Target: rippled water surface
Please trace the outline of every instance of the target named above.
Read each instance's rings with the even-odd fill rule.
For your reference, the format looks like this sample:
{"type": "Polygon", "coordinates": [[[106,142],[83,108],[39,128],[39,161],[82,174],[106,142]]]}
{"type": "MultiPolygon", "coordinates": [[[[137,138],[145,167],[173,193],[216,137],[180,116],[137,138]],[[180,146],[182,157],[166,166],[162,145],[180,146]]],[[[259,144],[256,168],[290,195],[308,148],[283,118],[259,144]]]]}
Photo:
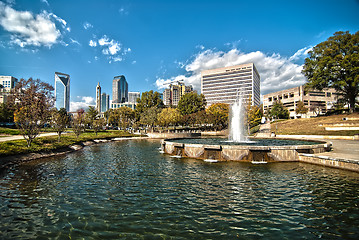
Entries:
{"type": "Polygon", "coordinates": [[[200,160],[188,159],[175,159],[159,153],[160,142],[153,141],[130,140],[92,146],[68,155],[24,164],[2,172],[0,178],[0,239],[169,239],[355,239],[359,239],[359,174],[317,166],[295,163],[274,163],[262,165],[230,162],[220,163],[206,163],[200,160]]]}

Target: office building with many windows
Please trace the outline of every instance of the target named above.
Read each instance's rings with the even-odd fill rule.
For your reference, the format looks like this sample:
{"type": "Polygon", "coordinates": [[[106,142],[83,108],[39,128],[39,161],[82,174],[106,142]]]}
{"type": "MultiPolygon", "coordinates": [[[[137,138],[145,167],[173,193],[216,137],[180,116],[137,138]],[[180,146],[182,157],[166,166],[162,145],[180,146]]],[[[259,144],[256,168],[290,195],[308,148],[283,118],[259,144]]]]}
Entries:
{"type": "Polygon", "coordinates": [[[207,102],[207,107],[215,103],[225,103],[230,104],[234,103],[239,93],[245,101],[251,99],[253,105],[260,106],[260,76],[254,64],[254,63],[245,64],[208,70],[201,71],[201,93],[204,95],[207,102]]]}
{"type": "Polygon", "coordinates": [[[14,77],[10,76],[0,76],[0,103],[6,103],[10,94],[11,90],[15,88],[15,86],[18,81],[19,80],[14,77]]]}
{"type": "Polygon", "coordinates": [[[121,103],[128,102],[128,84],[124,76],[122,75],[114,77],[112,87],[112,94],[113,92],[112,98],[112,102],[115,103],[121,103]]]}
{"type": "Polygon", "coordinates": [[[128,102],[132,104],[133,102],[133,104],[137,104],[137,99],[141,97],[141,96],[140,92],[129,92],[128,95],[128,102]]]}
{"type": "Polygon", "coordinates": [[[55,72],[55,106],[57,109],[64,108],[69,112],[70,108],[70,75],[58,72],[55,72]]]}
{"type": "Polygon", "coordinates": [[[102,93],[101,96],[101,105],[100,112],[107,112],[105,111],[109,110],[109,105],[110,107],[109,100],[109,95],[105,93],[102,93]]]}
{"type": "Polygon", "coordinates": [[[173,84],[170,84],[168,89],[165,89],[163,93],[163,101],[166,106],[177,106],[182,96],[187,93],[193,92],[193,88],[191,85],[187,86],[182,82],[178,82],[177,85],[173,84]]]}
{"type": "Polygon", "coordinates": [[[338,95],[334,88],[323,89],[322,91],[314,90],[306,90],[304,85],[301,86],[292,88],[267,94],[263,96],[263,109],[264,113],[268,113],[276,102],[280,102],[288,109],[290,114],[290,118],[307,118],[319,115],[320,114],[324,114],[328,111],[334,109],[338,99],[338,95]],[[299,101],[303,102],[305,106],[308,110],[307,114],[297,114],[295,110],[299,101]]]}

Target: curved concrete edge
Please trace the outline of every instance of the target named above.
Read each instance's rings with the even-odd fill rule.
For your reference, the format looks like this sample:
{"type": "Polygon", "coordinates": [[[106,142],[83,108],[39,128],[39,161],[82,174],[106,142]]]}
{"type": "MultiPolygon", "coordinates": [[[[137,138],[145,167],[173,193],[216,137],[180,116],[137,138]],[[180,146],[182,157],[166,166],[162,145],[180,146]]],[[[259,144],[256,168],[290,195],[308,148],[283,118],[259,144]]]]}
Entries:
{"type": "Polygon", "coordinates": [[[333,158],[326,156],[317,156],[313,154],[299,154],[299,162],[309,163],[312,164],[330,167],[335,168],[352,171],[357,172],[359,173],[359,162],[357,161],[350,160],[344,159],[333,158]]]}
{"type": "Polygon", "coordinates": [[[251,161],[281,162],[288,161],[299,161],[299,153],[306,153],[311,154],[324,152],[331,148],[331,143],[324,141],[317,141],[322,143],[311,145],[278,146],[262,146],[240,145],[235,146],[227,145],[221,145],[189,144],[176,142],[177,138],[165,139],[161,141],[162,149],[163,152],[171,155],[175,155],[185,157],[201,159],[214,159],[220,161],[251,161]]]}
{"type": "Polygon", "coordinates": [[[178,138],[189,138],[200,137],[201,135],[201,133],[190,133],[186,132],[182,133],[183,132],[173,133],[157,133],[153,132],[155,133],[147,133],[148,138],[157,139],[161,139],[178,138]]]}
{"type": "Polygon", "coordinates": [[[175,144],[175,139],[166,139],[161,141],[163,151],[168,154],[175,155],[179,155],[186,157],[206,160],[207,159],[212,159],[218,161],[237,161],[244,162],[255,161],[254,157],[261,159],[267,162],[285,162],[292,161],[312,164],[357,172],[359,173],[359,161],[353,160],[336,158],[317,155],[326,151],[330,151],[333,143],[330,142],[314,140],[322,143],[318,144],[312,145],[279,146],[240,146],[218,145],[188,144],[175,144]]]}

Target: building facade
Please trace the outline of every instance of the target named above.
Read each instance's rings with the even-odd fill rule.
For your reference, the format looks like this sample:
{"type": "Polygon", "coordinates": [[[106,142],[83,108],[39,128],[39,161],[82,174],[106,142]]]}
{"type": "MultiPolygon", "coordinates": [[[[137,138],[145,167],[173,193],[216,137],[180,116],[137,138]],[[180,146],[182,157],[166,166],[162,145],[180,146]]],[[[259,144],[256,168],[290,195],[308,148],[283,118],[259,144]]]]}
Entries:
{"type": "Polygon", "coordinates": [[[55,105],[56,109],[65,108],[68,113],[70,109],[70,75],[58,72],[55,72],[55,105]]]}
{"type": "Polygon", "coordinates": [[[240,94],[245,101],[251,99],[253,105],[260,106],[260,76],[253,62],[247,64],[246,64],[201,71],[201,93],[204,95],[207,102],[207,107],[215,103],[225,103],[230,104],[234,103],[237,98],[237,95],[240,94]]]}
{"type": "Polygon", "coordinates": [[[141,96],[140,92],[129,92],[128,95],[128,102],[132,104],[135,103],[133,104],[137,104],[137,99],[141,97],[141,96]]]}
{"type": "Polygon", "coordinates": [[[100,113],[101,111],[102,103],[101,99],[102,101],[101,94],[101,87],[99,81],[98,84],[96,87],[96,110],[100,113]]]}
{"type": "Polygon", "coordinates": [[[190,84],[190,86],[185,86],[185,84],[181,82],[178,82],[177,85],[170,84],[168,89],[165,89],[163,93],[163,101],[165,105],[170,106],[177,106],[182,96],[187,93],[193,92],[193,88],[190,84]]]}
{"type": "Polygon", "coordinates": [[[0,103],[6,103],[8,100],[8,96],[12,93],[10,93],[12,89],[14,89],[16,84],[18,81],[19,80],[14,77],[10,76],[0,76],[0,103]]]}
{"type": "Polygon", "coordinates": [[[333,109],[338,99],[338,96],[334,88],[324,89],[321,91],[316,90],[312,90],[306,91],[304,85],[301,86],[284,90],[264,95],[263,98],[263,110],[266,114],[276,102],[281,102],[289,110],[290,114],[290,119],[316,116],[319,114],[325,114],[329,110],[333,109]],[[299,101],[303,102],[305,106],[308,110],[308,113],[304,115],[300,114],[296,114],[295,110],[299,101]]]}
{"type": "Polygon", "coordinates": [[[112,87],[112,94],[113,92],[112,101],[114,103],[121,103],[128,102],[128,84],[124,76],[122,75],[114,77],[112,87]]]}
{"type": "Polygon", "coordinates": [[[102,93],[101,96],[101,105],[100,112],[107,112],[105,111],[109,110],[109,105],[110,107],[109,100],[109,95],[105,93],[102,93]]]}
{"type": "Polygon", "coordinates": [[[115,109],[123,107],[128,107],[134,110],[136,109],[136,104],[134,103],[124,102],[126,103],[113,103],[112,101],[111,106],[112,107],[110,108],[115,109]]]}

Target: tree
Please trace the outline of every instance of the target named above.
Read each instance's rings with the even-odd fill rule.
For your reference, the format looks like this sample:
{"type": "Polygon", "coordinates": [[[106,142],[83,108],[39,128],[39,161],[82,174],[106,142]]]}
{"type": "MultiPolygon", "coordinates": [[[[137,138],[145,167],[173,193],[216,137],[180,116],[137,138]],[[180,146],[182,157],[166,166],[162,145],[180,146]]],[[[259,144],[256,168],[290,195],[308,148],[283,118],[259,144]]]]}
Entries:
{"type": "Polygon", "coordinates": [[[93,122],[93,129],[96,135],[97,135],[98,131],[100,131],[103,127],[105,124],[106,120],[103,118],[97,118],[99,119],[95,119],[93,122]]]}
{"type": "Polygon", "coordinates": [[[94,120],[98,119],[98,116],[99,114],[97,110],[94,106],[89,106],[89,107],[86,113],[86,119],[87,123],[91,129],[93,126],[93,124],[94,120]]]}
{"type": "Polygon", "coordinates": [[[180,100],[177,108],[180,112],[182,115],[186,115],[196,113],[196,112],[204,110],[206,105],[206,101],[204,95],[202,94],[197,94],[197,92],[191,92],[183,95],[180,100]]]}
{"type": "Polygon", "coordinates": [[[215,103],[210,106],[210,107],[206,109],[206,112],[208,116],[208,122],[211,123],[216,130],[221,130],[227,127],[228,126],[229,106],[228,104],[222,103],[215,103]]]}
{"type": "Polygon", "coordinates": [[[52,111],[51,116],[51,122],[54,129],[57,132],[58,136],[58,142],[60,142],[61,134],[65,129],[68,124],[69,124],[70,120],[70,119],[65,108],[60,108],[58,111],[55,107],[52,111]]]}
{"type": "Polygon", "coordinates": [[[161,126],[165,126],[167,127],[171,125],[176,125],[181,119],[181,115],[179,111],[177,109],[173,108],[164,108],[158,115],[158,121],[161,126]]]}
{"type": "Polygon", "coordinates": [[[8,104],[3,103],[1,104],[0,105],[0,122],[7,122],[9,123],[14,121],[14,109],[8,104]]]}
{"type": "Polygon", "coordinates": [[[132,109],[128,107],[125,106],[115,110],[117,110],[117,115],[119,119],[119,127],[123,129],[125,129],[131,126],[132,126],[133,123],[135,118],[135,111],[132,109]]]}
{"type": "Polygon", "coordinates": [[[262,107],[259,107],[255,105],[250,105],[248,109],[247,115],[247,119],[249,128],[252,128],[260,124],[263,116],[262,107]]]}
{"type": "Polygon", "coordinates": [[[355,108],[356,98],[359,92],[359,31],[354,34],[350,34],[349,32],[340,32],[335,32],[334,36],[330,37],[325,41],[315,46],[309,53],[309,57],[305,59],[305,63],[302,71],[308,80],[308,86],[315,89],[321,90],[324,88],[332,87],[346,99],[348,99],[350,111],[354,112],[355,108]]]}
{"type": "Polygon", "coordinates": [[[315,101],[311,101],[310,104],[310,110],[318,116],[321,112],[323,109],[324,111],[326,107],[325,106],[325,105],[319,102],[315,101]]]}
{"type": "Polygon", "coordinates": [[[133,109],[124,106],[117,109],[110,109],[109,114],[109,120],[108,120],[111,125],[117,126],[121,128],[127,128],[133,125],[135,118],[135,112],[133,109]]]}
{"type": "Polygon", "coordinates": [[[296,108],[295,110],[296,114],[307,114],[308,110],[308,109],[302,101],[298,101],[296,104],[296,108]]]}
{"type": "Polygon", "coordinates": [[[284,107],[283,103],[279,102],[275,102],[269,112],[269,116],[273,119],[289,119],[289,111],[284,107]]]}
{"type": "Polygon", "coordinates": [[[158,115],[161,111],[161,109],[154,106],[150,108],[149,108],[142,113],[140,117],[140,123],[142,124],[151,126],[151,132],[154,126],[157,121],[157,117],[158,115]]]}
{"type": "Polygon", "coordinates": [[[53,88],[50,84],[42,82],[38,79],[34,80],[30,77],[28,80],[22,79],[18,82],[14,90],[13,89],[13,94],[10,100],[14,105],[15,109],[14,116],[14,120],[20,130],[21,133],[27,142],[27,146],[30,147],[33,140],[39,135],[40,131],[44,124],[48,121],[50,114],[50,110],[53,105],[53,100],[54,100],[52,92],[53,88]]]}
{"type": "Polygon", "coordinates": [[[78,138],[81,133],[84,132],[85,128],[85,113],[84,109],[81,109],[77,110],[76,114],[73,118],[72,126],[73,124],[73,130],[77,138],[78,138]]]}
{"type": "Polygon", "coordinates": [[[145,111],[146,110],[152,107],[161,108],[163,108],[164,105],[163,102],[160,97],[160,93],[156,92],[152,92],[154,91],[152,89],[151,91],[145,92],[141,94],[141,98],[138,98],[137,100],[136,111],[138,114],[139,115],[145,111]]]}

